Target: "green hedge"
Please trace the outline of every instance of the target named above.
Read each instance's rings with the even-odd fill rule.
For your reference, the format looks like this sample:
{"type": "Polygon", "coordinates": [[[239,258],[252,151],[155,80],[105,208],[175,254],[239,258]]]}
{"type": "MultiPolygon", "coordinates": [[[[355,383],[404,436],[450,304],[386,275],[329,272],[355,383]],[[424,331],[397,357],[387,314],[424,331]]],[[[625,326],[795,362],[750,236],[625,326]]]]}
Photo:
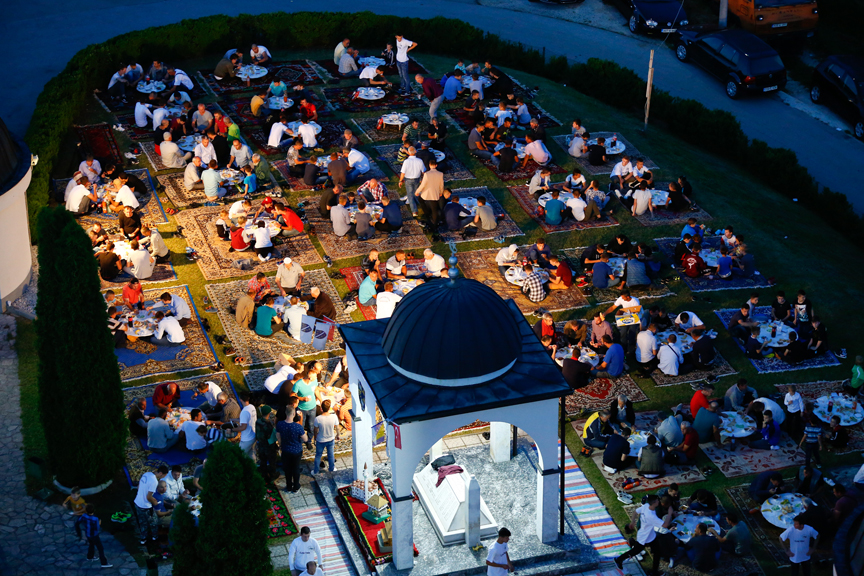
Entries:
{"type": "MultiPolygon", "coordinates": [[[[490,34],[461,21],[437,17],[430,20],[379,15],[367,12],[353,14],[304,12],[293,14],[281,12],[258,15],[211,16],[128,33],[79,51],[60,74],[48,83],[40,96],[25,140],[33,152],[41,156],[28,191],[31,229],[40,208],[48,204],[50,177],[58,148],[75,119],[79,117],[93,88],[105,86],[118,63],[139,60],[142,55],[171,62],[222,52],[227,45],[244,46],[256,41],[275,49],[302,49],[334,46],[349,31],[355,45],[378,46],[397,31],[441,55],[462,56],[469,52],[471,56],[555,80],[608,104],[641,116],[645,101],[645,82],[633,71],[612,62],[596,59],[570,65],[564,57],[545,58],[541,52],[490,34]]],[[[759,140],[750,141],[731,112],[709,109],[697,101],[672,97],[668,92],[654,88],[650,116],[666,125],[671,133],[686,142],[734,162],[783,195],[797,199],[852,241],[864,241],[864,225],[844,195],[821,189],[791,150],[771,148],[759,140]]]]}

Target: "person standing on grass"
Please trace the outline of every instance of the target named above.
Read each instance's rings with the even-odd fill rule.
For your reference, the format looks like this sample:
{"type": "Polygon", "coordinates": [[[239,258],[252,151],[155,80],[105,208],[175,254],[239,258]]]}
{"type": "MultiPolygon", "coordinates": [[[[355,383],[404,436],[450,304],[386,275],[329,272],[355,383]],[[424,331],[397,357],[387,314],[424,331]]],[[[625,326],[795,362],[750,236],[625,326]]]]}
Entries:
{"type": "MultiPolygon", "coordinates": [[[[656,511],[660,501],[657,495],[648,495],[646,503],[639,507],[636,511],[639,517],[639,528],[635,539],[630,538],[629,542],[631,549],[614,559],[616,566],[623,571],[623,562],[628,559],[644,552],[646,548],[651,547],[652,557],[652,569],[649,576],[664,576],[658,572],[660,557],[659,550],[655,550],[651,544],[655,542],[657,533],[655,529],[664,528],[668,529],[677,513],[670,509],[662,520],[657,516],[656,511]]],[[[634,523],[631,522],[624,527],[629,534],[634,530],[634,523]]]]}
{"type": "Polygon", "coordinates": [[[407,39],[401,34],[395,34],[397,52],[396,57],[396,64],[400,79],[399,94],[406,95],[411,93],[410,79],[408,74],[409,66],[409,61],[408,52],[416,48],[417,43],[407,39]]]}
{"type": "Polygon", "coordinates": [[[793,521],[793,526],[789,528],[781,534],[780,539],[785,542],[789,541],[789,548],[786,552],[790,559],[792,576],[798,576],[802,571],[804,576],[810,576],[811,572],[811,556],[818,540],[818,533],[814,528],[804,523],[803,515],[797,515],[793,521]]]}
{"type": "Polygon", "coordinates": [[[812,410],[807,410],[808,406],[805,404],[804,431],[804,435],[800,441],[798,447],[803,447],[805,454],[805,466],[809,466],[812,457],[817,468],[821,468],[821,457],[820,452],[822,448],[822,429],[816,421],[815,423],[815,418],[812,414],[812,410]]]}
{"type": "Polygon", "coordinates": [[[487,573],[488,576],[506,576],[508,572],[514,572],[515,568],[509,557],[508,544],[511,533],[508,529],[502,527],[498,532],[498,537],[495,543],[490,546],[486,559],[487,573]]]}
{"type": "Polygon", "coordinates": [[[95,510],[93,504],[87,504],[84,513],[81,517],[85,535],[88,543],[87,559],[91,561],[95,560],[95,551],[98,551],[101,568],[110,568],[114,566],[108,562],[105,556],[103,545],[100,538],[101,526],[100,519],[94,515],[95,510]]]}

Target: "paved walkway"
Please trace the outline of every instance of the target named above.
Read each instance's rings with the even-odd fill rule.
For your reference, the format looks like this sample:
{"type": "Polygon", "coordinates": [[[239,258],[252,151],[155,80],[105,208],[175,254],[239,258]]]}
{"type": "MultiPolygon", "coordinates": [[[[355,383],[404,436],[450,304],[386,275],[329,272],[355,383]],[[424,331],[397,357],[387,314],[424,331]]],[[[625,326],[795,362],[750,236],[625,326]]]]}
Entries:
{"type": "Polygon", "coordinates": [[[72,519],[61,506],[47,504],[27,495],[25,485],[17,356],[14,349],[15,319],[3,314],[0,318],[0,397],[3,401],[0,405],[0,477],[0,568],[0,574],[7,575],[46,574],[72,576],[100,573],[104,574],[137,575],[143,573],[136,562],[111,535],[103,534],[102,539],[108,560],[115,566],[111,569],[100,570],[99,561],[91,562],[86,561],[87,546],[75,536],[72,519]]]}

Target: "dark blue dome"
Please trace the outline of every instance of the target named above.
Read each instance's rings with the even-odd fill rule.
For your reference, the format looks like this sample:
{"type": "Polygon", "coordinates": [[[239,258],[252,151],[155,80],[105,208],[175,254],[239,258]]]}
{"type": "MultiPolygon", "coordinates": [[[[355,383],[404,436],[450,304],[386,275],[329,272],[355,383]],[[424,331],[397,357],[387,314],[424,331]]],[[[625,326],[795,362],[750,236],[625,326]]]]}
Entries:
{"type": "Polygon", "coordinates": [[[486,381],[507,371],[518,358],[521,351],[520,331],[513,313],[502,298],[493,289],[475,280],[458,278],[454,280],[427,282],[410,291],[398,305],[389,321],[382,340],[382,349],[392,367],[404,375],[420,381],[445,386],[470,385],[486,381]]]}

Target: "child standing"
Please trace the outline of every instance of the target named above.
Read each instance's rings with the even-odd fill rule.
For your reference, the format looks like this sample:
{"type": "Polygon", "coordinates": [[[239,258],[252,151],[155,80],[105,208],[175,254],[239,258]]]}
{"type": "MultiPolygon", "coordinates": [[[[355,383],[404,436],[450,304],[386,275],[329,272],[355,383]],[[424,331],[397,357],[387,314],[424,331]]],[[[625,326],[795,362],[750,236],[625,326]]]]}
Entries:
{"type": "Polygon", "coordinates": [[[104,553],[104,549],[100,539],[101,525],[99,518],[94,515],[94,508],[93,504],[86,504],[85,512],[82,516],[82,520],[88,544],[87,560],[95,560],[94,553],[94,549],[98,550],[100,563],[102,568],[109,568],[114,566],[108,563],[104,553]]]}
{"type": "Polygon", "coordinates": [[[788,416],[786,419],[786,429],[792,438],[798,438],[801,432],[802,414],[804,407],[802,398],[795,385],[788,385],[787,392],[784,398],[784,402],[788,416]]]}
{"type": "Polygon", "coordinates": [[[86,504],[85,500],[81,497],[80,488],[76,486],[72,488],[69,496],[64,500],[63,505],[66,508],[70,510],[69,515],[75,516],[75,528],[76,534],[80,541],[81,537],[82,537],[80,523],[85,512],[86,504]]]}
{"type": "Polygon", "coordinates": [[[817,468],[821,468],[821,459],[820,452],[822,445],[822,429],[815,421],[815,416],[809,416],[804,423],[804,435],[799,443],[799,448],[803,443],[805,455],[805,466],[809,466],[812,457],[817,468]]]}

